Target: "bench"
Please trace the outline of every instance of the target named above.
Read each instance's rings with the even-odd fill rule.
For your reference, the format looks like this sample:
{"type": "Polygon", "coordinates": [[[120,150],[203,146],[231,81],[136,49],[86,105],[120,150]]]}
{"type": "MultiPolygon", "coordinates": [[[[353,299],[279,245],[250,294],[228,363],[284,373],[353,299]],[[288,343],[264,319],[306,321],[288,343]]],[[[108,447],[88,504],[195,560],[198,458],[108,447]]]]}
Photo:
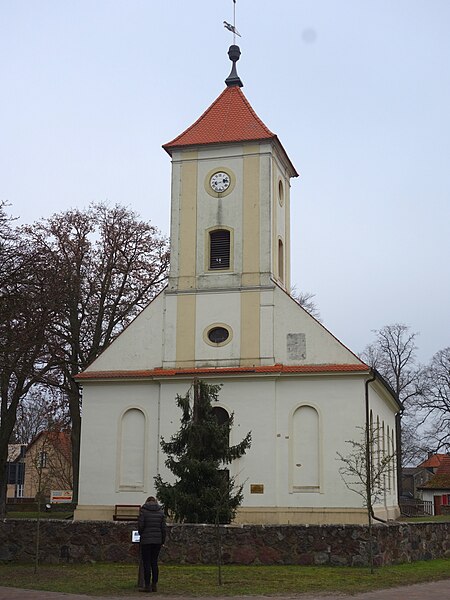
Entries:
{"type": "Polygon", "coordinates": [[[140,505],[126,505],[115,505],[113,517],[113,521],[137,521],[139,515],[140,505]]]}

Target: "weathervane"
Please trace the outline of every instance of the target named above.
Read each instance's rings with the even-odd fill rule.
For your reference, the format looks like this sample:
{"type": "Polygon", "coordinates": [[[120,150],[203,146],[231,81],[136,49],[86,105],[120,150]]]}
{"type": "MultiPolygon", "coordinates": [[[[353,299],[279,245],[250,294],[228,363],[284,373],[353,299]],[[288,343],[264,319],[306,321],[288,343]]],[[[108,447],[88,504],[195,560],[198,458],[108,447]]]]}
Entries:
{"type": "Polygon", "coordinates": [[[237,31],[236,26],[236,0],[233,0],[233,24],[231,24],[226,21],[223,22],[225,28],[232,32],[233,34],[233,44],[237,43],[236,42],[236,35],[240,37],[241,37],[241,34],[237,31]]]}

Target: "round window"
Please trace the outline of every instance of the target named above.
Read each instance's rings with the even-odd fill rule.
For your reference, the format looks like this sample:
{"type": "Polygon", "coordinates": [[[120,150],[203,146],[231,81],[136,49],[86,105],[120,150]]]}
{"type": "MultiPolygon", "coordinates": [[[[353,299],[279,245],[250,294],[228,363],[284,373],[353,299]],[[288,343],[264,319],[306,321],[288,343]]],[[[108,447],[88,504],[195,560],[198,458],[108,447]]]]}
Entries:
{"type": "Polygon", "coordinates": [[[222,327],[213,327],[208,333],[208,338],[211,342],[216,344],[220,344],[224,342],[228,339],[229,335],[229,331],[226,328],[222,327]]]}

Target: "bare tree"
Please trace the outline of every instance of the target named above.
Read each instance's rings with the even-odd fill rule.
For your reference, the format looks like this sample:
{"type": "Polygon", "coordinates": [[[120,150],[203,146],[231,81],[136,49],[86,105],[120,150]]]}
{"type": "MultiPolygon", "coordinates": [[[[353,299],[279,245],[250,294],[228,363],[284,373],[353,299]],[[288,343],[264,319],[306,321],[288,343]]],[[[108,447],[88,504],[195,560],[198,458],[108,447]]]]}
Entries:
{"type": "Polygon", "coordinates": [[[0,206],[0,516],[4,516],[6,511],[7,480],[5,475],[9,443],[16,423],[17,411],[21,400],[36,382],[41,382],[52,367],[52,363],[49,359],[48,344],[49,327],[55,315],[56,273],[40,254],[35,252],[35,248],[13,229],[3,202],[0,206]]]}
{"type": "Polygon", "coordinates": [[[316,303],[314,300],[315,294],[309,292],[301,291],[297,290],[296,286],[293,286],[290,294],[293,299],[305,310],[318,321],[321,321],[321,317],[316,303]]]}
{"type": "Polygon", "coordinates": [[[358,427],[361,434],[358,440],[347,440],[346,443],[350,445],[350,452],[344,456],[337,451],[338,458],[341,463],[339,472],[347,488],[359,495],[362,499],[367,512],[369,531],[369,562],[372,574],[374,569],[373,553],[372,524],[374,517],[374,506],[381,501],[386,491],[386,480],[394,468],[395,454],[380,451],[382,444],[380,438],[383,433],[381,429],[373,426],[358,427]]]}
{"type": "Polygon", "coordinates": [[[450,451],[450,346],[437,352],[433,357],[429,366],[424,369],[422,375],[422,383],[420,387],[420,391],[419,408],[425,413],[425,417],[430,424],[430,426],[426,434],[427,443],[429,448],[436,452],[440,450],[450,451]]]}
{"type": "Polygon", "coordinates": [[[379,330],[375,330],[376,340],[365,348],[360,357],[371,366],[377,369],[388,382],[400,400],[404,404],[414,397],[417,391],[416,386],[418,378],[418,371],[416,359],[416,340],[418,333],[410,331],[410,327],[403,324],[394,324],[385,326],[379,330]]]}
{"type": "MultiPolygon", "coordinates": [[[[426,432],[420,430],[420,426],[423,420],[422,421],[417,419],[418,412],[415,412],[414,417],[408,418],[402,420],[402,442],[402,459],[404,465],[412,465],[416,466],[426,459],[432,445],[424,434],[426,432]]],[[[413,401],[413,406],[417,405],[417,399],[413,401]]],[[[413,408],[410,407],[410,412],[413,412],[413,408]]]]}
{"type": "Polygon", "coordinates": [[[40,432],[54,428],[56,426],[63,429],[68,429],[70,426],[70,417],[65,397],[61,390],[55,388],[38,384],[31,388],[30,392],[23,398],[18,407],[16,424],[12,436],[12,442],[28,445],[40,432]]]}
{"type": "Polygon", "coordinates": [[[407,433],[414,431],[414,426],[403,428],[402,436],[401,418],[405,411],[407,420],[413,419],[413,415],[408,410],[417,394],[420,369],[416,361],[416,354],[417,348],[416,344],[417,332],[411,332],[409,326],[402,324],[392,324],[375,331],[376,337],[375,341],[362,352],[361,358],[380,373],[390,385],[402,404],[403,410],[397,417],[396,437],[397,455],[397,474],[399,497],[402,493],[401,484],[402,465],[406,464],[407,454],[403,452],[403,447],[412,447],[413,441],[405,439],[407,433]]]}
{"type": "Polygon", "coordinates": [[[167,277],[168,259],[168,243],[152,225],[140,220],[134,212],[124,207],[118,206],[109,207],[103,204],[93,204],[86,210],[71,210],[58,214],[27,228],[28,236],[46,259],[58,271],[60,279],[60,307],[52,332],[53,353],[59,363],[55,375],[57,383],[67,396],[71,419],[72,435],[72,451],[74,475],[74,501],[78,499],[78,478],[81,420],[81,401],[80,392],[74,377],[94,360],[138,313],[161,289],[167,277]]]}

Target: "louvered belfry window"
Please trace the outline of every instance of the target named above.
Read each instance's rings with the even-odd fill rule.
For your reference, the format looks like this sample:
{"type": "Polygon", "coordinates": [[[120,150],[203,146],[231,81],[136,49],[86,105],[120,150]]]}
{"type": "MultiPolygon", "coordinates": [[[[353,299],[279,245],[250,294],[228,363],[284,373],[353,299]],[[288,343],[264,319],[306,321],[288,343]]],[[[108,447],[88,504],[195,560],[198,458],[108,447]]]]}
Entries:
{"type": "Polygon", "coordinates": [[[210,254],[209,269],[229,269],[230,265],[230,231],[221,229],[210,232],[210,254]]]}

